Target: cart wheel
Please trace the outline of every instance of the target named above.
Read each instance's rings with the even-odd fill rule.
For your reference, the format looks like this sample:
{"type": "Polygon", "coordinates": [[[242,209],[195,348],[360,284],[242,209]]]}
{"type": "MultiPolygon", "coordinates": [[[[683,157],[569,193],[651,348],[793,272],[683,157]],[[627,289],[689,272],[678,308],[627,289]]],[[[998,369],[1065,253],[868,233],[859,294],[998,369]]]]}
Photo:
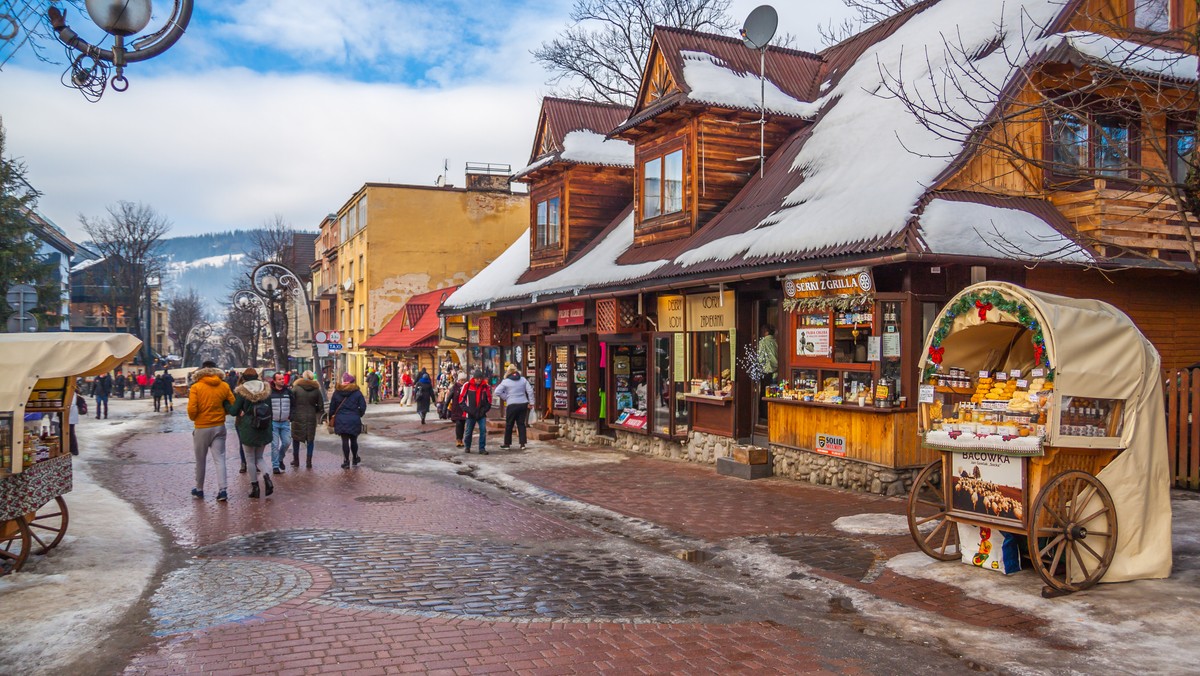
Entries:
{"type": "Polygon", "coordinates": [[[955,524],[948,516],[949,509],[942,486],[942,461],[938,460],[928,465],[918,474],[909,497],[907,514],[910,533],[919,548],[929,556],[942,561],[956,560],[960,558],[958,530],[955,524]]]}
{"type": "Polygon", "coordinates": [[[31,540],[30,533],[23,515],[14,519],[0,523],[0,576],[5,575],[19,571],[24,563],[29,553],[31,540]]]}
{"type": "Polygon", "coordinates": [[[69,517],[67,506],[63,496],[57,496],[54,501],[46,503],[28,524],[35,555],[43,555],[60,543],[67,529],[69,517]]]}
{"type": "Polygon", "coordinates": [[[1073,470],[1057,475],[1044,486],[1034,501],[1029,529],[1030,558],[1035,569],[1048,586],[1061,592],[1073,592],[1091,587],[1102,577],[1109,567],[1116,550],[1117,522],[1115,506],[1108,491],[1096,477],[1083,471],[1073,470]]]}

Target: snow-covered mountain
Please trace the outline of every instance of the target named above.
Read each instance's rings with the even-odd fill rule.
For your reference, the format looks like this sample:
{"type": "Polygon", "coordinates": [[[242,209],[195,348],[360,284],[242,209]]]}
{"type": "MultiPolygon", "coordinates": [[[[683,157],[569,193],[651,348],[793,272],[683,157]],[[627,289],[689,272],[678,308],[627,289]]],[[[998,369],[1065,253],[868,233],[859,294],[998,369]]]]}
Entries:
{"type": "Polygon", "coordinates": [[[164,296],[168,298],[177,293],[185,293],[190,288],[194,288],[206,299],[209,311],[216,315],[222,314],[233,284],[244,279],[244,261],[251,244],[251,232],[239,231],[194,236],[176,237],[163,240],[162,249],[168,260],[168,275],[164,282],[165,291],[164,296]]]}

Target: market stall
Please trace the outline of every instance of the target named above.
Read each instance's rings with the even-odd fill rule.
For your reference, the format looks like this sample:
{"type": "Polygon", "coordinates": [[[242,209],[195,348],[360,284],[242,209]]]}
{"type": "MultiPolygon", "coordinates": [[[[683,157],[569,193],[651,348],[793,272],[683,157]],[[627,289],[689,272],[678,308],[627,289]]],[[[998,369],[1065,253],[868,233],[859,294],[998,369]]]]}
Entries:
{"type": "Polygon", "coordinates": [[[68,524],[68,509],[62,496],[72,489],[71,457],[69,449],[69,406],[73,405],[75,378],[105,373],[135,356],[142,342],[129,334],[57,334],[6,334],[0,337],[0,368],[8,376],[0,390],[0,576],[19,570],[30,552],[43,554],[60,543],[68,524]]]}
{"type": "Polygon", "coordinates": [[[1171,567],[1171,519],[1159,355],[1126,315],[1104,302],[1074,299],[1028,290],[1008,283],[988,282],[967,287],[948,303],[934,321],[920,360],[919,427],[924,446],[942,454],[919,474],[909,498],[908,519],[913,538],[925,553],[942,560],[960,559],[981,567],[1009,572],[1019,567],[1021,550],[1047,585],[1044,595],[1074,592],[1101,582],[1167,577],[1171,567]]]}

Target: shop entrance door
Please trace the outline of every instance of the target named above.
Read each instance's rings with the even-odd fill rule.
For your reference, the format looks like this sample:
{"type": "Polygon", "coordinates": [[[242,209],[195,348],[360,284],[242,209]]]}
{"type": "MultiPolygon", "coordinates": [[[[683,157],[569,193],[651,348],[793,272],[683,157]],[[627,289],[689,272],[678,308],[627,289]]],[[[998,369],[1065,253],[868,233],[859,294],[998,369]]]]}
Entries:
{"type": "Polygon", "coordinates": [[[766,387],[776,384],[781,373],[779,341],[780,335],[780,314],[781,304],[779,298],[765,298],[754,301],[753,320],[753,332],[755,349],[762,372],[761,379],[753,382],[752,411],[753,428],[751,441],[754,445],[769,448],[768,425],[768,403],[763,401],[766,387]]]}

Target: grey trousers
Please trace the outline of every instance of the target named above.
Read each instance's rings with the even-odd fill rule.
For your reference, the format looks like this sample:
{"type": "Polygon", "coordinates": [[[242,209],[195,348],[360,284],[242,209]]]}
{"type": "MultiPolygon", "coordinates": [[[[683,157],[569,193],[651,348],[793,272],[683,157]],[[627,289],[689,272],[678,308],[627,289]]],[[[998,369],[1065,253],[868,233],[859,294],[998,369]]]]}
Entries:
{"type": "Polygon", "coordinates": [[[226,456],[225,445],[227,433],[225,425],[193,430],[193,445],[196,464],[195,468],[196,488],[203,491],[205,482],[206,456],[211,453],[215,468],[218,473],[218,488],[223,491],[227,489],[226,456]]]}
{"type": "Polygon", "coordinates": [[[257,483],[259,480],[259,473],[266,475],[270,473],[272,468],[270,463],[264,459],[264,454],[265,446],[242,446],[246,455],[246,464],[249,472],[249,476],[251,483],[257,483]]]}

